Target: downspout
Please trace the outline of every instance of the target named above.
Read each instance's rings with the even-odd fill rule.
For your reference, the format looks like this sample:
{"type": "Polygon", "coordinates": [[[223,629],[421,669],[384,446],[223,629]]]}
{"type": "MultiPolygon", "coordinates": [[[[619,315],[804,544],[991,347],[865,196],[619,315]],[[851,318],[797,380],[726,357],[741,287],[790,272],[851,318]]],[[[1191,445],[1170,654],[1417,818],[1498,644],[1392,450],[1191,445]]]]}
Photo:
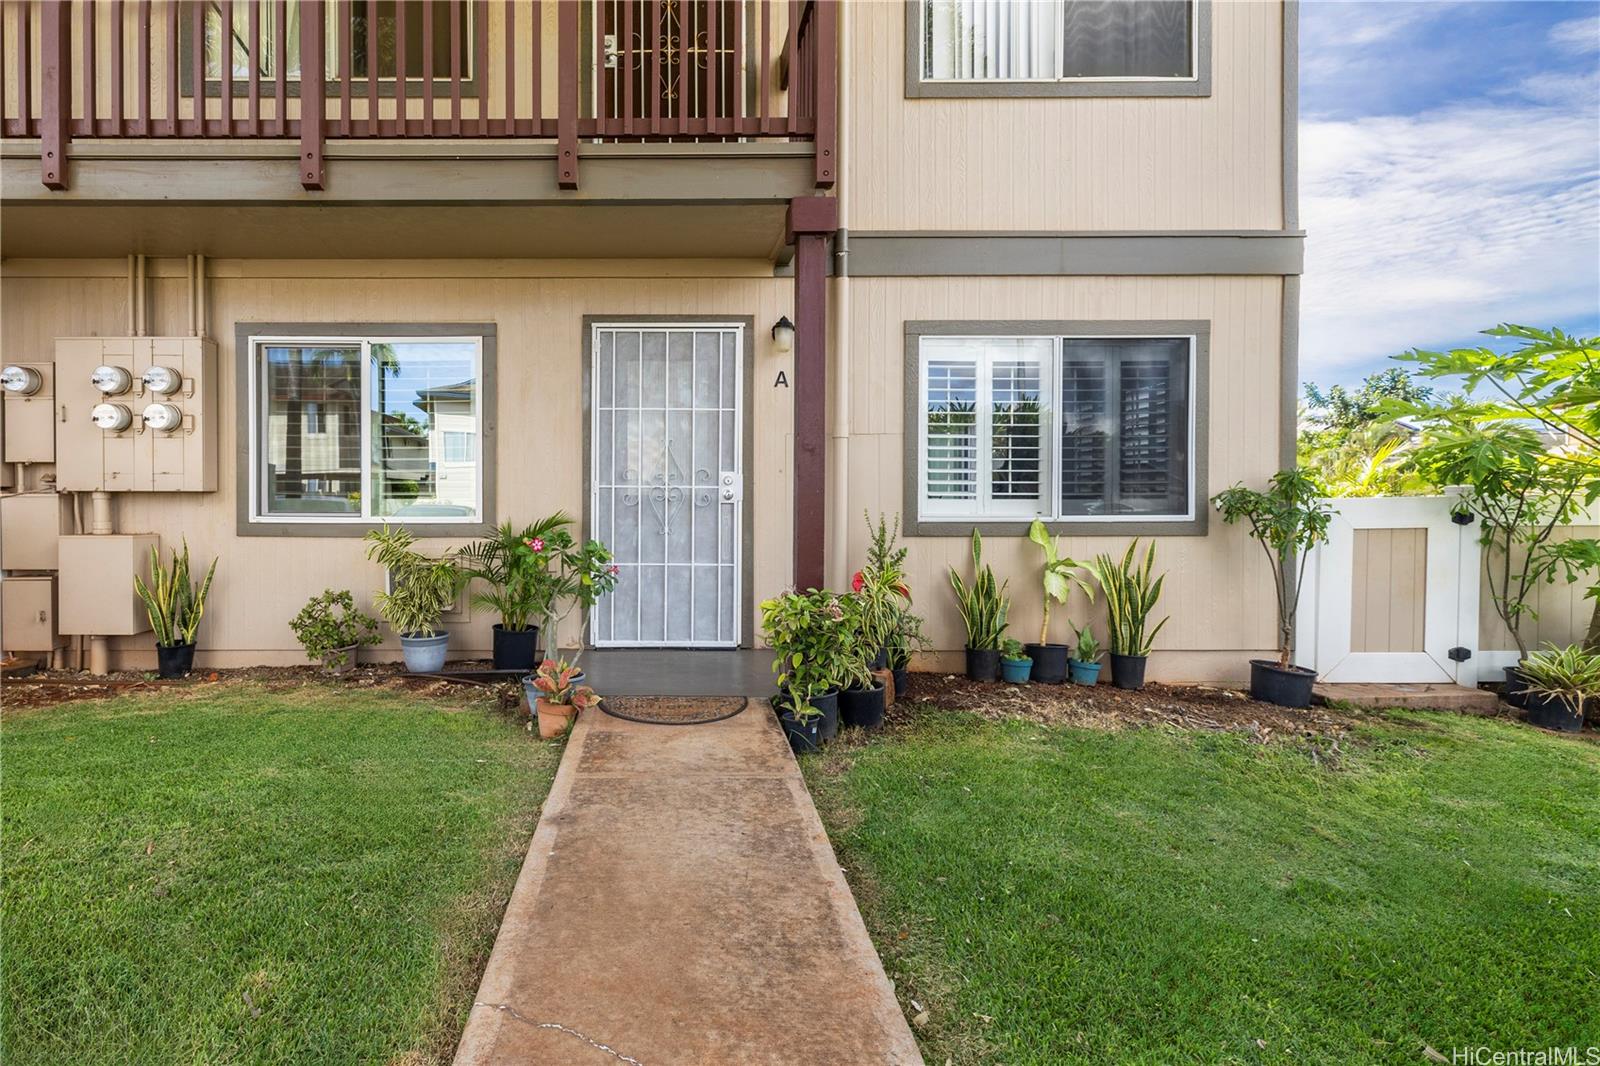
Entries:
{"type": "Polygon", "coordinates": [[[194,335],[200,337],[206,336],[207,306],[206,259],[205,255],[196,255],[196,276],[195,280],[197,305],[196,320],[194,335]]]}
{"type": "Polygon", "coordinates": [[[828,585],[834,588],[846,588],[851,568],[847,537],[851,519],[849,503],[849,460],[851,376],[849,279],[848,260],[848,213],[851,160],[851,6],[842,4],[838,21],[837,106],[836,136],[838,168],[836,190],[838,229],[835,235],[831,335],[834,354],[832,415],[830,450],[834,463],[834,476],[828,513],[831,519],[828,585]]]}

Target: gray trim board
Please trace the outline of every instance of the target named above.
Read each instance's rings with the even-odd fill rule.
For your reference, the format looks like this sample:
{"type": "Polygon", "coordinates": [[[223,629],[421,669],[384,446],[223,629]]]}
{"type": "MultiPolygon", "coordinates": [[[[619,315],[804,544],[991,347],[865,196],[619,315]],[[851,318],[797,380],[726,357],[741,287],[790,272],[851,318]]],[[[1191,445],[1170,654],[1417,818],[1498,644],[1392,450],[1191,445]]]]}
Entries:
{"type": "Polygon", "coordinates": [[[1299,333],[1300,281],[1299,277],[1286,277],[1283,281],[1280,346],[1280,469],[1290,469],[1297,466],[1299,333]]]}
{"type": "Polygon", "coordinates": [[[919,516],[920,339],[925,336],[956,335],[1021,336],[1036,335],[1101,335],[1106,336],[1193,335],[1195,339],[1194,393],[1192,414],[1194,482],[1190,489],[1194,518],[1174,521],[1105,521],[1069,519],[1046,522],[1050,532],[1071,536],[1205,536],[1208,526],[1209,349],[1211,328],[1210,320],[912,320],[904,323],[903,532],[910,537],[941,537],[964,536],[974,527],[984,536],[1025,536],[1032,520],[978,520],[922,521],[919,516]]]}
{"type": "Polygon", "coordinates": [[[1299,225],[1298,167],[1299,71],[1299,0],[1284,0],[1282,36],[1282,154],[1283,216],[1285,229],[1297,229],[1299,225]]]}
{"type": "Polygon", "coordinates": [[[1212,0],[1195,0],[1196,74],[1194,79],[1114,81],[1110,80],[1016,81],[923,81],[921,77],[921,0],[904,0],[904,94],[906,98],[1104,98],[1127,97],[1208,97],[1212,93],[1212,0]]]}
{"type": "Polygon", "coordinates": [[[369,530],[383,527],[384,522],[311,523],[275,520],[251,521],[251,486],[250,380],[253,373],[249,337],[263,335],[368,338],[391,336],[414,337],[475,335],[482,338],[482,521],[473,523],[406,523],[404,527],[419,538],[438,537],[470,538],[490,534],[495,527],[497,391],[497,325],[493,323],[290,323],[237,322],[235,326],[235,390],[236,516],[238,537],[362,537],[369,530]]]}
{"type": "Polygon", "coordinates": [[[754,453],[754,317],[750,315],[619,315],[587,314],[582,317],[582,408],[584,422],[582,432],[583,493],[582,522],[586,537],[591,525],[593,421],[591,386],[593,359],[593,327],[600,324],[670,325],[688,323],[722,323],[743,327],[743,367],[744,387],[742,396],[743,494],[741,549],[740,648],[754,648],[753,616],[754,596],[753,564],[754,554],[753,509],[749,488],[751,479],[750,466],[754,453]]]}
{"type": "Polygon", "coordinates": [[[851,276],[1047,276],[1298,275],[1303,269],[1304,237],[1299,232],[1281,231],[991,233],[977,232],[848,232],[851,276]]]}

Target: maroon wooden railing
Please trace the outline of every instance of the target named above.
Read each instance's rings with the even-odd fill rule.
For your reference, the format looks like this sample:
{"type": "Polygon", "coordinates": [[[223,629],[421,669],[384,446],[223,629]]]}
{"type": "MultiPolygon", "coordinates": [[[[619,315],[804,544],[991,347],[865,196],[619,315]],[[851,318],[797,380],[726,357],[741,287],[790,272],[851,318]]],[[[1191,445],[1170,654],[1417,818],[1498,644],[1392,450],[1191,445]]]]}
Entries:
{"type": "Polygon", "coordinates": [[[556,140],[558,178],[575,187],[583,141],[720,141],[764,138],[815,141],[816,185],[832,186],[835,172],[835,0],[426,0],[420,5],[350,0],[0,0],[0,134],[41,139],[41,179],[52,188],[65,188],[71,138],[299,138],[302,183],[317,189],[323,178],[323,143],[330,138],[516,138],[556,140]]]}

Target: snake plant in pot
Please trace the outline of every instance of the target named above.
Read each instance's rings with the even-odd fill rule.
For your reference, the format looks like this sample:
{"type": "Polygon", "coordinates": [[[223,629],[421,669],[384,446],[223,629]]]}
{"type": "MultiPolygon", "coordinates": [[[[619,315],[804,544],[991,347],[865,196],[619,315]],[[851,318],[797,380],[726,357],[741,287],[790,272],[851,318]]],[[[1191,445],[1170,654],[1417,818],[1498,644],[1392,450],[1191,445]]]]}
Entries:
{"type": "Polygon", "coordinates": [[[1040,683],[1061,684],[1068,679],[1070,650],[1067,645],[1049,643],[1049,630],[1052,601],[1066,606],[1072,588],[1077,587],[1092,604],[1095,597],[1094,586],[1079,572],[1083,565],[1059,552],[1056,537],[1050,534],[1041,520],[1035,519],[1031,524],[1028,535],[1030,541],[1039,546],[1043,554],[1042,581],[1043,591],[1041,628],[1038,642],[1026,645],[1026,651],[1032,662],[1032,679],[1040,683]]]}
{"type": "Polygon", "coordinates": [[[441,624],[442,615],[452,605],[464,579],[452,558],[432,558],[414,549],[414,539],[406,529],[386,526],[366,533],[368,557],[383,566],[389,575],[389,589],[375,593],[373,602],[379,613],[399,636],[406,668],[412,672],[429,673],[442,669],[445,663],[449,636],[441,624]]]}
{"type": "Polygon", "coordinates": [[[971,534],[971,553],[974,577],[970,586],[952,566],[949,570],[949,577],[966,629],[966,670],[968,678],[975,681],[994,681],[999,673],[1001,643],[1006,629],[1010,601],[1005,592],[1008,582],[997,582],[991,567],[982,564],[982,539],[976,527],[971,534]]]}
{"type": "Polygon", "coordinates": [[[217,564],[214,558],[201,582],[197,585],[192,582],[189,550],[185,538],[181,552],[173,550],[171,569],[163,568],[157,549],[152,545],[150,552],[150,583],[135,573],[134,590],[144,604],[155,637],[159,677],[180,679],[192,670],[196,638],[217,564]]]}
{"type": "Polygon", "coordinates": [[[1154,575],[1155,543],[1150,543],[1141,563],[1134,560],[1139,543],[1135,538],[1119,561],[1101,552],[1088,567],[1103,591],[1107,608],[1110,643],[1109,649],[1113,683],[1120,688],[1135,690],[1143,687],[1148,655],[1156,636],[1169,619],[1164,617],[1151,628],[1148,621],[1160,597],[1165,575],[1154,575]]]}
{"type": "Polygon", "coordinates": [[[1316,481],[1303,472],[1292,468],[1273,475],[1265,492],[1237,485],[1217,494],[1211,501],[1227,524],[1244,521],[1251,537],[1259,542],[1270,561],[1276,599],[1278,631],[1278,660],[1251,660],[1251,698],[1293,708],[1309,707],[1316,671],[1292,664],[1296,612],[1310,550],[1328,539],[1328,529],[1333,513],[1316,481]]]}

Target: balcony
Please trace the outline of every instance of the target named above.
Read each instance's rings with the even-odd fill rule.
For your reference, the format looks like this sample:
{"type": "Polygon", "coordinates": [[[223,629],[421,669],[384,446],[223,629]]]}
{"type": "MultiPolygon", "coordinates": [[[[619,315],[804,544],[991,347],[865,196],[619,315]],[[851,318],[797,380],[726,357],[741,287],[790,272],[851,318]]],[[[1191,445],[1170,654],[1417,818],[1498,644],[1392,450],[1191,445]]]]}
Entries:
{"type": "MultiPolygon", "coordinates": [[[[96,214],[107,244],[160,227],[160,209],[215,204],[244,208],[306,204],[420,206],[718,205],[735,231],[742,225],[738,209],[762,208],[761,243],[787,200],[834,184],[835,9],[830,0],[181,0],[19,0],[0,11],[0,162],[12,256],[61,234],[64,213],[29,211],[53,204],[141,207],[140,221],[96,214]]],[[[266,232],[280,223],[268,212],[253,219],[266,232]]],[[[92,241],[73,254],[99,254],[92,241]]]]}

